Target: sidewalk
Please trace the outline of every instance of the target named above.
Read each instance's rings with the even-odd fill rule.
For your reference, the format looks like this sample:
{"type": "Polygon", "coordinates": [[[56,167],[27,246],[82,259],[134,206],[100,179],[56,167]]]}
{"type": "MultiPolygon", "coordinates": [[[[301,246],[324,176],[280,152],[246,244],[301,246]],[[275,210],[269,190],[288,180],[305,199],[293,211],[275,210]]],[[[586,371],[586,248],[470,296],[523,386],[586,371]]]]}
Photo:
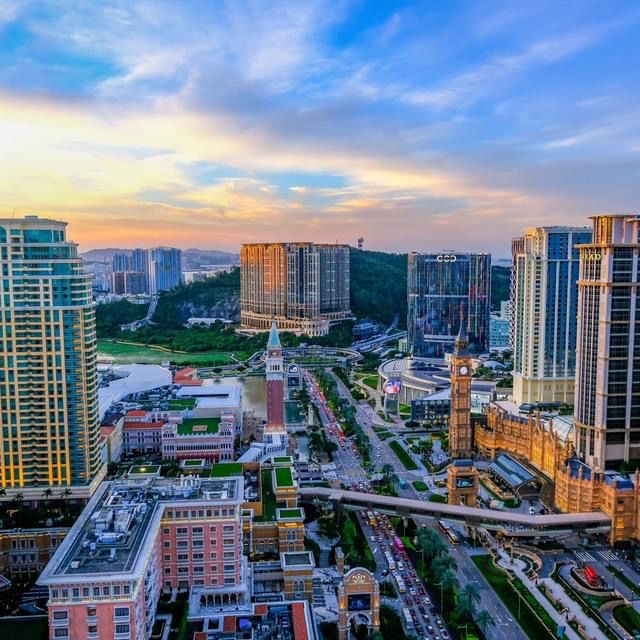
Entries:
{"type": "MultiPolygon", "coordinates": [[[[534,582],[528,578],[522,569],[523,563],[517,559],[512,562],[505,550],[498,549],[499,559],[497,563],[500,567],[511,570],[523,583],[556,624],[565,626],[565,636],[571,640],[581,640],[580,636],[572,629],[564,615],[557,611],[549,601],[538,589],[534,582]]],[[[538,581],[545,585],[569,612],[569,617],[574,618],[580,623],[593,640],[607,640],[595,621],[589,617],[583,612],[578,603],[572,600],[559,584],[549,578],[543,578],[538,581]]]]}

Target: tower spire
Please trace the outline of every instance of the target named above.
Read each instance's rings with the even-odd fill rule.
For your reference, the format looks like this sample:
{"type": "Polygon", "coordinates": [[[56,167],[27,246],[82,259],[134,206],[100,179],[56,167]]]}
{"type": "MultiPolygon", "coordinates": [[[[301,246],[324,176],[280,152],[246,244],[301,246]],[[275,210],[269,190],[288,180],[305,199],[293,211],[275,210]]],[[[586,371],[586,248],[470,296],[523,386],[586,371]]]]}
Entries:
{"type": "Polygon", "coordinates": [[[267,349],[281,349],[282,347],[279,336],[276,320],[273,318],[271,327],[268,341],[267,345],[267,349]]]}

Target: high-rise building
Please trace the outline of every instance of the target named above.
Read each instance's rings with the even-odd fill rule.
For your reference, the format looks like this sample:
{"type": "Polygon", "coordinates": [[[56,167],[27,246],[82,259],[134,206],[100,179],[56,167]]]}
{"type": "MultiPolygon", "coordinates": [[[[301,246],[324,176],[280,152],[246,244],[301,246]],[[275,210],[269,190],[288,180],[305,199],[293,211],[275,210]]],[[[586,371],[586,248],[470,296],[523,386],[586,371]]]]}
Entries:
{"type": "Polygon", "coordinates": [[[281,330],[291,330],[310,335],[326,335],[331,323],[350,318],[349,247],[345,245],[321,245],[310,243],[274,243],[270,244],[245,244],[241,250],[241,319],[243,327],[267,330],[275,318],[281,330]]]}
{"type": "Polygon", "coordinates": [[[93,486],[103,471],[103,465],[100,458],[95,315],[90,275],[85,274],[75,244],[66,240],[66,223],[29,216],[22,219],[0,219],[0,261],[4,278],[0,279],[0,474],[0,486],[6,489],[19,488],[26,496],[30,488],[60,487],[75,485],[93,486]]]}
{"type": "Polygon", "coordinates": [[[576,325],[579,267],[578,245],[591,242],[591,230],[587,227],[546,226],[526,229],[523,237],[514,239],[512,246],[512,288],[511,293],[512,335],[514,354],[514,401],[518,403],[555,402],[573,404],[575,372],[576,325]]]}
{"type": "Polygon", "coordinates": [[[415,356],[441,357],[453,348],[455,338],[459,331],[462,318],[469,340],[469,350],[474,353],[488,351],[489,343],[491,272],[491,256],[487,254],[468,254],[445,252],[438,254],[411,253],[408,257],[408,343],[415,356]]]}
{"type": "Polygon", "coordinates": [[[267,393],[267,419],[266,430],[269,432],[285,432],[284,407],[284,362],[281,343],[279,337],[276,322],[273,321],[268,341],[265,361],[267,393]]]}
{"type": "Polygon", "coordinates": [[[113,255],[112,260],[112,272],[116,273],[120,273],[130,271],[132,268],[132,258],[130,252],[118,252],[113,255]]]}
{"type": "Polygon", "coordinates": [[[181,250],[173,248],[158,247],[147,250],[147,271],[148,277],[149,293],[154,294],[177,287],[181,282],[182,275],[181,260],[181,250]]]}
{"type": "Polygon", "coordinates": [[[577,453],[589,466],[603,469],[611,462],[626,461],[640,457],[640,258],[640,215],[602,215],[593,217],[593,238],[591,242],[580,246],[580,271],[578,285],[575,410],[575,444],[577,453]]]}

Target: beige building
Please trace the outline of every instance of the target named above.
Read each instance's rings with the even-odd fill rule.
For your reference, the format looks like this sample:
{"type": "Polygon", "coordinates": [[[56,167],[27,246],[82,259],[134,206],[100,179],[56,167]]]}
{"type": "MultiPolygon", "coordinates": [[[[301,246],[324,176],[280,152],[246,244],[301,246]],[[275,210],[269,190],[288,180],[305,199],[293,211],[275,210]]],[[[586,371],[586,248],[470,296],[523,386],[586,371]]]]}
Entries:
{"type": "Polygon", "coordinates": [[[241,325],[248,329],[269,330],[274,319],[280,331],[292,331],[312,336],[326,335],[331,324],[351,317],[350,306],[350,276],[349,247],[345,245],[302,243],[261,243],[243,245],[241,249],[241,325]]]}

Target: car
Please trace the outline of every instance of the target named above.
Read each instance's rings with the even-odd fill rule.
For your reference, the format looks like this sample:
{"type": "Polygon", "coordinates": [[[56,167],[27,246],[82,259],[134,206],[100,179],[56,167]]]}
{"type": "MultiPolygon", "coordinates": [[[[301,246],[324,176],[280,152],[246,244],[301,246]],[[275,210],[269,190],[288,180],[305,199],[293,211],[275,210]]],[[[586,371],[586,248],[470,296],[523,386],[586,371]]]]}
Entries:
{"type": "Polygon", "coordinates": [[[442,620],[440,618],[436,618],[436,622],[437,626],[441,629],[444,628],[444,624],[442,620]]]}
{"type": "Polygon", "coordinates": [[[428,625],[427,628],[427,630],[430,635],[434,635],[434,628],[430,625],[428,625]]]}
{"type": "Polygon", "coordinates": [[[449,639],[449,635],[447,631],[444,629],[442,629],[441,632],[441,636],[444,640],[448,640],[449,639]]]}
{"type": "Polygon", "coordinates": [[[405,600],[405,602],[407,605],[408,606],[412,606],[413,602],[412,598],[408,596],[407,596],[405,600]]]}
{"type": "Polygon", "coordinates": [[[423,605],[419,605],[418,608],[419,612],[424,616],[426,614],[426,610],[424,606],[423,605]]]}
{"type": "Polygon", "coordinates": [[[371,542],[376,542],[376,537],[375,535],[371,535],[370,538],[371,542]]]}
{"type": "Polygon", "coordinates": [[[409,592],[412,597],[416,597],[417,596],[417,592],[415,588],[411,587],[413,588],[410,588],[409,592]]]}

